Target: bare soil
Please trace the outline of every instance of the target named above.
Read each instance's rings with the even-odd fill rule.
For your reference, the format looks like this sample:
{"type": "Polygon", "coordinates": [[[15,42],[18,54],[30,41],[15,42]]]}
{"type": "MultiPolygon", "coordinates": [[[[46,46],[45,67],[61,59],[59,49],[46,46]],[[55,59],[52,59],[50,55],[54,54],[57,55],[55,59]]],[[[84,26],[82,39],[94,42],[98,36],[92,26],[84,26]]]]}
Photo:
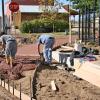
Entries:
{"type": "Polygon", "coordinates": [[[72,72],[64,71],[65,70],[60,70],[55,67],[51,66],[52,67],[44,66],[40,66],[38,72],[37,70],[37,75],[35,83],[34,83],[36,87],[34,98],[35,96],[37,100],[100,100],[100,88],[97,87],[91,84],[84,80],[78,78],[72,75],[72,72]],[[51,81],[54,80],[57,88],[57,91],[53,91],[51,88],[51,81]]]}
{"type": "Polygon", "coordinates": [[[16,57],[13,67],[14,68],[9,67],[11,66],[7,64],[6,65],[5,58],[1,58],[0,56],[0,74],[2,75],[1,78],[4,78],[12,80],[20,79],[20,78],[24,77],[22,73],[25,71],[31,70],[35,69],[36,65],[37,61],[36,63],[36,59],[35,61],[33,57],[16,57]]]}
{"type": "Polygon", "coordinates": [[[19,99],[11,94],[2,87],[0,85],[0,100],[19,100],[19,99]]]}
{"type": "MultiPolygon", "coordinates": [[[[79,79],[72,75],[72,72],[71,72],[60,70],[53,66],[50,67],[46,66],[40,66],[38,71],[37,72],[34,83],[34,97],[38,100],[100,100],[100,88],[97,87],[91,84],[84,80],[79,79]],[[52,80],[54,80],[57,88],[57,91],[52,91],[51,86],[51,84],[50,84],[52,80]]],[[[0,56],[0,73],[6,78],[12,79],[14,80],[16,89],[20,90],[19,89],[19,85],[21,82],[22,86],[22,92],[26,94],[30,95],[30,77],[32,78],[33,75],[36,67],[36,62],[35,62],[37,58],[31,57],[22,57],[18,56],[20,57],[16,57],[15,62],[13,69],[12,69],[5,63],[4,58],[1,58],[0,56]]],[[[5,91],[0,88],[0,91],[4,91],[3,93],[0,93],[0,99],[0,100],[17,100],[16,98],[12,99],[11,95],[9,98],[9,94],[8,92],[7,95],[5,91]],[[1,98],[2,96],[4,99],[3,99],[1,98]],[[5,98],[3,97],[3,96],[5,96],[5,98]],[[7,96],[8,98],[6,98],[7,96]]],[[[55,46],[59,46],[61,44],[68,42],[68,38],[66,37],[65,39],[60,37],[56,42],[55,46]]],[[[31,49],[35,52],[37,50],[35,49],[31,49]]],[[[30,53],[30,50],[29,51],[30,53]]]]}
{"type": "MultiPolygon", "coordinates": [[[[37,64],[36,57],[35,58],[33,57],[24,57],[18,56],[20,57],[16,57],[14,65],[12,69],[10,67],[7,63],[6,65],[5,59],[4,57],[0,57],[0,71],[1,79],[7,79],[5,80],[7,83],[9,78],[10,82],[9,80],[11,87],[14,81],[14,85],[17,90],[20,90],[20,82],[21,84],[21,92],[26,94],[30,96],[30,79],[32,83],[33,73],[34,75],[34,69],[35,69],[37,64]]],[[[16,99],[0,99],[1,100],[18,100],[16,99]]],[[[3,94],[2,89],[1,91],[2,93],[0,93],[2,97],[3,94]]],[[[7,96],[10,96],[8,95],[9,93],[8,91],[7,94],[8,92],[7,96]]],[[[5,90],[4,93],[5,95],[5,90]]]]}

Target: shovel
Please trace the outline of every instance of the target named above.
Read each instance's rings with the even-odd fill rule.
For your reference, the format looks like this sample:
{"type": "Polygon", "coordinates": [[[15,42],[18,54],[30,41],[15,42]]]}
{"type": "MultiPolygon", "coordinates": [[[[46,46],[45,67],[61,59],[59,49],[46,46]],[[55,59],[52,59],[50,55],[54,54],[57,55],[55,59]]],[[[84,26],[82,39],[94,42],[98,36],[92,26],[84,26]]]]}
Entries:
{"type": "Polygon", "coordinates": [[[0,57],[4,57],[5,56],[5,52],[6,51],[2,50],[0,52],[0,57]]]}
{"type": "Polygon", "coordinates": [[[40,63],[43,64],[44,64],[45,60],[43,54],[44,53],[40,53],[40,63]]]}

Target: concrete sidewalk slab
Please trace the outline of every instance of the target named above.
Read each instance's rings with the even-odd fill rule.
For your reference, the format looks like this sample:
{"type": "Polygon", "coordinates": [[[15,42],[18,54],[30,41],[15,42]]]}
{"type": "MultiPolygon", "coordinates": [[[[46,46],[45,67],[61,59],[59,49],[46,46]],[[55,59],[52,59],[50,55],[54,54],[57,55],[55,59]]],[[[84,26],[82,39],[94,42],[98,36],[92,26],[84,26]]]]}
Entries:
{"type": "MultiPolygon", "coordinates": [[[[92,84],[96,85],[96,86],[100,87],[100,61],[90,61],[92,62],[86,61],[80,62],[80,58],[75,58],[74,61],[74,67],[72,68],[75,68],[75,72],[72,74],[75,75],[91,83],[92,84]]],[[[67,63],[65,60],[66,59],[69,57],[67,55],[70,53],[64,53],[66,54],[62,53],[61,52],[61,55],[59,51],[54,51],[53,53],[53,57],[56,61],[60,62],[61,60],[62,62],[65,61],[67,63]],[[61,57],[62,54],[63,57],[61,57]]]]}
{"type": "Polygon", "coordinates": [[[96,62],[94,63],[94,62],[88,62],[87,60],[85,63],[82,64],[82,65],[80,66],[80,68],[76,69],[76,71],[72,74],[75,75],[97,86],[100,87],[100,65],[97,63],[96,62]],[[96,64],[95,64],[96,63],[96,64]]]}

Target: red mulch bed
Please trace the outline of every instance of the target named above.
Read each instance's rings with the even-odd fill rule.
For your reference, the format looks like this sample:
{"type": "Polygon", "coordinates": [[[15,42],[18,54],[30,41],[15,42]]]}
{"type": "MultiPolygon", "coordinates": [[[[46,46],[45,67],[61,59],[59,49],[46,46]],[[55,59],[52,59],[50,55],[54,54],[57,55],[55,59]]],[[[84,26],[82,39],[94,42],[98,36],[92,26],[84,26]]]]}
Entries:
{"type": "Polygon", "coordinates": [[[31,57],[23,57],[19,56],[21,57],[16,57],[15,62],[12,69],[10,67],[7,63],[6,65],[5,59],[0,57],[0,70],[1,78],[12,79],[20,79],[22,76],[23,78],[22,73],[23,71],[34,70],[36,67],[36,59],[37,59],[39,58],[31,57]]]}

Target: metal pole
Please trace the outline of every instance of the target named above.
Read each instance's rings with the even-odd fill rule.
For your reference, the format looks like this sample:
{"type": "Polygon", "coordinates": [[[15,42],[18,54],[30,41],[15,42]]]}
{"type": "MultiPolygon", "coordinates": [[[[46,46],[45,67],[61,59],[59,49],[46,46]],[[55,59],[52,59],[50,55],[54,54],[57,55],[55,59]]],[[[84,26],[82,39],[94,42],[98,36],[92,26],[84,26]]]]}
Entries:
{"type": "Polygon", "coordinates": [[[70,14],[71,16],[70,11],[70,7],[71,5],[70,2],[71,4],[70,0],[69,1],[69,9],[68,7],[69,11],[69,43],[72,43],[72,39],[71,28],[71,19],[70,14]]]}
{"type": "Polygon", "coordinates": [[[84,10],[82,10],[82,43],[84,40],[84,10]]]}
{"type": "Polygon", "coordinates": [[[84,33],[85,37],[85,45],[87,41],[87,6],[85,6],[85,35],[84,33]]]}
{"type": "Polygon", "coordinates": [[[90,5],[88,8],[88,41],[90,38],[90,24],[91,26],[90,22],[91,24],[90,17],[90,5]]]}
{"type": "Polygon", "coordinates": [[[3,28],[3,32],[5,32],[5,22],[4,9],[4,0],[2,0],[2,22],[3,28]]]}
{"type": "Polygon", "coordinates": [[[81,23],[80,19],[81,17],[80,13],[80,9],[79,12],[79,41],[80,39],[80,21],[81,23]]]}
{"type": "Polygon", "coordinates": [[[99,47],[100,45],[100,0],[99,1],[99,47]]]}
{"type": "Polygon", "coordinates": [[[94,0],[94,4],[93,13],[93,40],[95,43],[95,17],[96,5],[97,0],[94,0]]]}

